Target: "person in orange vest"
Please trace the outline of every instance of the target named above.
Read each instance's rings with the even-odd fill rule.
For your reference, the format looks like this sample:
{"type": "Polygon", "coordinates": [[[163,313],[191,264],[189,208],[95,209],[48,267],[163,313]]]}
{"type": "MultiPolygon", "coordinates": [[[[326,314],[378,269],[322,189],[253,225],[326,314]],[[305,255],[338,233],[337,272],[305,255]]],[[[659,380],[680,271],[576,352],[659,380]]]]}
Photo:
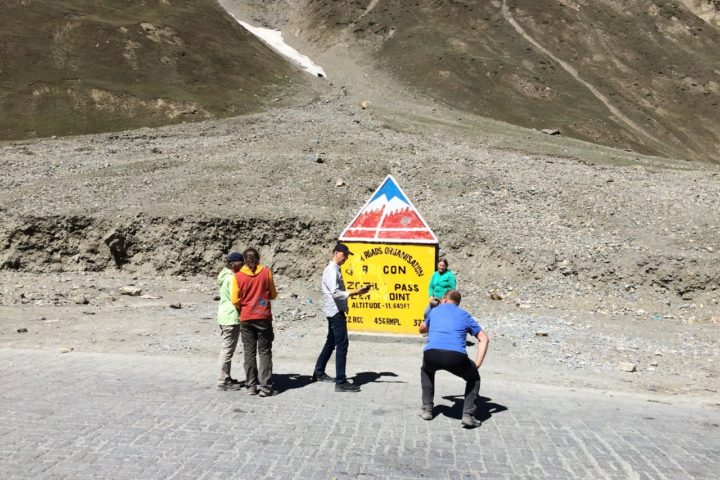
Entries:
{"type": "Polygon", "coordinates": [[[244,366],[246,378],[245,386],[248,393],[252,395],[258,394],[262,397],[272,396],[274,392],[272,386],[272,343],[274,339],[272,320],[271,301],[277,297],[277,293],[271,271],[259,263],[261,257],[255,248],[248,248],[243,252],[244,266],[236,275],[240,308],[240,334],[244,350],[244,366]],[[257,358],[259,356],[259,369],[257,358]]]}

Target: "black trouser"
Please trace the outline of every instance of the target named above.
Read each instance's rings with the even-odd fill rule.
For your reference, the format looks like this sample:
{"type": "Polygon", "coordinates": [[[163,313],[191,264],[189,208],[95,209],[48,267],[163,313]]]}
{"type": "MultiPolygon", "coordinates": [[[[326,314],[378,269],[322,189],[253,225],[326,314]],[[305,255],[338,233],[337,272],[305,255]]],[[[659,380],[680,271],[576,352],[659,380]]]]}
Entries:
{"type": "Polygon", "coordinates": [[[343,312],[339,312],[331,317],[326,317],[328,321],[328,331],[325,343],[316,363],[314,374],[318,376],[324,373],[327,363],[335,349],[336,371],[336,383],[340,384],[346,381],[346,361],[349,344],[347,329],[346,314],[343,312]]]}
{"type": "Polygon", "coordinates": [[[439,370],[445,370],[465,380],[466,384],[463,414],[474,415],[476,410],[476,400],[480,387],[480,376],[475,363],[470,360],[466,354],[449,350],[432,349],[424,351],[423,364],[421,368],[421,380],[423,409],[431,410],[433,406],[435,373],[439,370]]]}

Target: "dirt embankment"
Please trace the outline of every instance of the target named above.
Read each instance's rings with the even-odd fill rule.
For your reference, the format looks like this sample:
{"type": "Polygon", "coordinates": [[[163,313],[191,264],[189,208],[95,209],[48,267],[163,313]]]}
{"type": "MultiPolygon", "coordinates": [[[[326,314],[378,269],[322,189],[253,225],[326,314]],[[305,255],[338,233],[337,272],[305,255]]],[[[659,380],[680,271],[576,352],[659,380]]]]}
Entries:
{"type": "Polygon", "coordinates": [[[295,278],[305,278],[313,268],[311,260],[298,255],[304,247],[328,244],[332,238],[329,225],[309,219],[289,218],[271,220],[255,218],[235,219],[210,218],[206,219],[150,217],[140,215],[127,219],[112,219],[83,216],[69,216],[27,217],[8,219],[0,232],[0,269],[23,271],[92,272],[118,269],[132,273],[157,273],[191,275],[215,271],[223,252],[243,248],[238,242],[238,232],[248,232],[242,236],[248,245],[254,245],[262,251],[264,258],[276,265],[276,272],[295,278]]]}

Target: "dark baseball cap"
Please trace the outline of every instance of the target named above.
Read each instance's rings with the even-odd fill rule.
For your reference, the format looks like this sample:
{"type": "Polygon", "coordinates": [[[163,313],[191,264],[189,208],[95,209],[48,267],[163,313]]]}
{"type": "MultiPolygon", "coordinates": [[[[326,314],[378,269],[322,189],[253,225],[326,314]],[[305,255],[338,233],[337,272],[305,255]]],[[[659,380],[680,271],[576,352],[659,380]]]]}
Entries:
{"type": "Polygon", "coordinates": [[[353,254],[346,245],[339,242],[334,246],[333,252],[341,252],[346,254],[347,255],[353,255],[353,254]]]}
{"type": "Polygon", "coordinates": [[[227,262],[230,263],[238,262],[242,262],[245,260],[244,259],[242,254],[238,252],[231,252],[227,257],[227,262]]]}

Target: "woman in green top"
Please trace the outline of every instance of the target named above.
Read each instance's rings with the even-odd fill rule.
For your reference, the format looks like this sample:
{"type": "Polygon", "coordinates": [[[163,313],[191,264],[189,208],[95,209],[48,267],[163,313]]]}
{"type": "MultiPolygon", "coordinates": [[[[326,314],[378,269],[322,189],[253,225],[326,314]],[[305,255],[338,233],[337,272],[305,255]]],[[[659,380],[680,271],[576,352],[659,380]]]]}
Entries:
{"type": "Polygon", "coordinates": [[[448,269],[448,262],[444,257],[438,261],[437,270],[433,274],[430,281],[429,288],[430,303],[434,306],[437,305],[447,291],[456,289],[456,278],[454,273],[448,269]]]}

